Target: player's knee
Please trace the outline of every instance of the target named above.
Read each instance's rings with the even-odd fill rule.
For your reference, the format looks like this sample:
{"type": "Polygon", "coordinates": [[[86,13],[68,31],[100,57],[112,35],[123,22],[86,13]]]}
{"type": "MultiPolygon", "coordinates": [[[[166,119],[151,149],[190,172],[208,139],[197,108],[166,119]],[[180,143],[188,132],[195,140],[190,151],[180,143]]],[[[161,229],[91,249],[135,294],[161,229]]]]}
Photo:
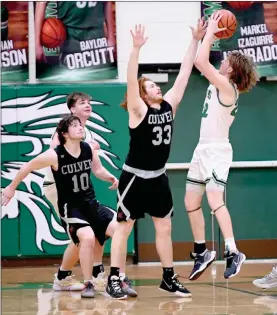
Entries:
{"type": "Polygon", "coordinates": [[[156,220],[155,224],[156,234],[159,236],[167,236],[171,235],[172,226],[171,223],[171,219],[158,219],[160,220],[156,220]]]}
{"type": "Polygon", "coordinates": [[[210,207],[213,211],[219,207],[224,204],[223,196],[223,192],[217,191],[211,192],[213,191],[208,192],[207,190],[207,197],[208,203],[210,207]]]}
{"type": "Polygon", "coordinates": [[[113,237],[114,234],[116,229],[118,228],[119,224],[116,220],[114,220],[110,222],[108,226],[106,231],[106,235],[110,237],[113,237]]]}
{"type": "Polygon", "coordinates": [[[86,227],[78,229],[77,234],[78,237],[81,243],[81,244],[85,244],[86,246],[90,246],[90,247],[94,246],[95,242],[95,236],[93,230],[89,227],[86,227]]]}
{"type": "Polygon", "coordinates": [[[201,199],[202,199],[201,195],[199,195],[195,193],[190,192],[186,192],[184,200],[185,207],[188,212],[196,210],[196,209],[200,209],[201,205],[201,199]]]}

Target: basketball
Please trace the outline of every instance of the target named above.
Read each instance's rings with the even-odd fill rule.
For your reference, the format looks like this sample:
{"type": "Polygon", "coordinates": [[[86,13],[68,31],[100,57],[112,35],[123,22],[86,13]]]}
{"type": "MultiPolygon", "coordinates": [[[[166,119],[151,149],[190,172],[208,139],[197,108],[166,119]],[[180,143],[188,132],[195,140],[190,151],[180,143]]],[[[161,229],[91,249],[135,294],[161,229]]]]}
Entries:
{"type": "Polygon", "coordinates": [[[218,25],[219,28],[226,28],[226,30],[215,33],[215,36],[220,39],[224,39],[229,38],[235,33],[237,26],[237,21],[235,15],[231,12],[227,10],[222,9],[215,12],[219,12],[222,16],[223,17],[219,20],[218,25]]]}
{"type": "Polygon", "coordinates": [[[246,2],[242,1],[229,1],[228,3],[233,9],[240,10],[244,10],[250,8],[252,5],[252,1],[244,1],[246,2]]]}
{"type": "Polygon", "coordinates": [[[46,18],[44,22],[42,27],[41,34],[41,42],[42,46],[49,48],[55,48],[61,46],[61,44],[65,41],[66,37],[66,29],[64,25],[59,19],[53,18],[46,18]]]}

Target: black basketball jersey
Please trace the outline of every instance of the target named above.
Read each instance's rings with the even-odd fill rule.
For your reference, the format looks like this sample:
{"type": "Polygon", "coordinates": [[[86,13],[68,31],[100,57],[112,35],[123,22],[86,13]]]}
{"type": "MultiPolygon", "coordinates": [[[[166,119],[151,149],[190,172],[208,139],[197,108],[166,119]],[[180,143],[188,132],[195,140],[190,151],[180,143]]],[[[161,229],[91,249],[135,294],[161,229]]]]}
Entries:
{"type": "Polygon", "coordinates": [[[57,154],[58,158],[58,170],[56,171],[52,169],[53,174],[57,188],[58,200],[59,206],[67,203],[75,205],[91,200],[95,198],[95,194],[90,177],[91,173],[92,153],[91,147],[85,142],[80,142],[81,152],[78,158],[73,157],[65,148],[63,145],[58,145],[55,150],[57,154]]]}
{"type": "Polygon", "coordinates": [[[170,104],[163,100],[161,104],[161,108],[157,109],[149,107],[145,117],[141,123],[135,128],[130,128],[129,126],[130,138],[129,152],[126,160],[126,165],[135,168],[143,170],[157,170],[163,168],[167,161],[169,156],[172,137],[173,125],[173,117],[172,108],[170,104]]]}

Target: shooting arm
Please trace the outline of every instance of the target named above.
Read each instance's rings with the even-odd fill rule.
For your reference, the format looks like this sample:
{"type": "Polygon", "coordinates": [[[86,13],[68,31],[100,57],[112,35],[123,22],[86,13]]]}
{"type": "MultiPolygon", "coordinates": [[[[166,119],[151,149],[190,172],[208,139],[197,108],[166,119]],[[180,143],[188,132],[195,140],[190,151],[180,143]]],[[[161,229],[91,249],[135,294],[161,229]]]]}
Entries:
{"type": "Polygon", "coordinates": [[[35,38],[36,44],[41,45],[40,37],[41,33],[42,26],[44,21],[45,11],[47,3],[48,2],[38,2],[36,3],[35,14],[35,38]]]}
{"type": "Polygon", "coordinates": [[[113,5],[111,1],[107,1],[105,5],[105,16],[108,33],[107,35],[108,41],[114,42],[115,40],[115,33],[113,21],[113,14],[112,5],[113,5]]]}
{"type": "Polygon", "coordinates": [[[222,92],[226,92],[228,93],[232,87],[227,78],[219,73],[219,72],[209,61],[210,50],[214,40],[214,34],[211,32],[207,31],[207,33],[200,47],[199,52],[195,61],[195,65],[198,70],[209,80],[209,82],[222,92]]]}

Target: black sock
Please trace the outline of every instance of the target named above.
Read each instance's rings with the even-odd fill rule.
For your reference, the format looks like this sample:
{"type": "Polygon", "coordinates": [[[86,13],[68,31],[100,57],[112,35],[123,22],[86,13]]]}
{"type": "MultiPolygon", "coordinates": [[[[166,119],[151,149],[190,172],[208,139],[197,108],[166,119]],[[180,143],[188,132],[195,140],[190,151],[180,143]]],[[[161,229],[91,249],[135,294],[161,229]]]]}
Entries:
{"type": "Polygon", "coordinates": [[[63,271],[62,272],[59,268],[57,276],[58,280],[60,280],[65,279],[67,276],[71,276],[72,272],[71,270],[63,271]]]}
{"type": "Polygon", "coordinates": [[[115,276],[119,277],[119,274],[120,268],[116,267],[111,267],[110,270],[110,278],[111,276],[115,276]]]}
{"type": "Polygon", "coordinates": [[[101,265],[93,266],[93,270],[92,274],[94,278],[98,278],[96,277],[102,272],[104,272],[104,266],[103,264],[99,264],[101,265]]]}
{"type": "Polygon", "coordinates": [[[202,254],[206,249],[206,243],[202,243],[198,244],[199,243],[194,243],[194,252],[197,254],[202,254]]]}
{"type": "Polygon", "coordinates": [[[163,278],[168,279],[168,278],[172,278],[174,274],[174,272],[173,267],[165,267],[167,268],[163,268],[163,278]]]}

